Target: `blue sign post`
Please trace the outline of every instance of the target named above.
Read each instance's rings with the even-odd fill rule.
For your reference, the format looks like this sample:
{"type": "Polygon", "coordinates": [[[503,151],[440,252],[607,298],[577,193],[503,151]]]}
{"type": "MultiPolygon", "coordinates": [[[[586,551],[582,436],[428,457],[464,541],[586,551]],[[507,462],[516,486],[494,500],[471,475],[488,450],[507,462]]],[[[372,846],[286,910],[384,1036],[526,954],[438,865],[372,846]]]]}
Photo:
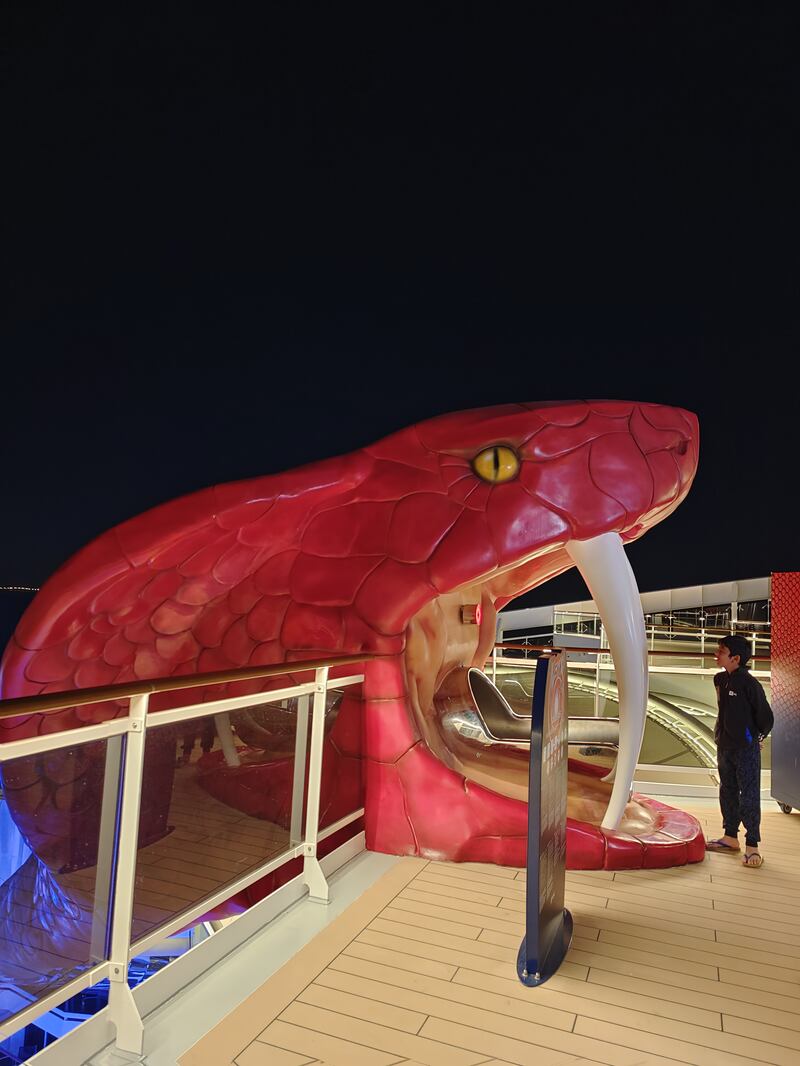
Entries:
{"type": "Polygon", "coordinates": [[[526,906],[526,933],[518,952],[517,971],[520,979],[526,986],[535,986],[544,982],[557,971],[571,944],[573,928],[572,915],[564,906],[566,846],[567,758],[567,694],[565,655],[555,652],[540,657],[537,663],[532,704],[529,787],[526,906]]]}

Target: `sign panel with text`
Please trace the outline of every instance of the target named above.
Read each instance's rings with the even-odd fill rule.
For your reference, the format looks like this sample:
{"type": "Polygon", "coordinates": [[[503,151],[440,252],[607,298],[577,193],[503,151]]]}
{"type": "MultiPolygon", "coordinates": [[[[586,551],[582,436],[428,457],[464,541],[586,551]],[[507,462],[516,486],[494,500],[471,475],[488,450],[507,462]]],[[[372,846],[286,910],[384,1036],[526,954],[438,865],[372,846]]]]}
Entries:
{"type": "Polygon", "coordinates": [[[572,915],[564,907],[568,746],[566,655],[555,652],[540,657],[537,663],[532,704],[529,788],[526,907],[526,933],[518,954],[517,969],[521,982],[530,986],[541,984],[556,972],[568,951],[572,937],[572,915]]]}

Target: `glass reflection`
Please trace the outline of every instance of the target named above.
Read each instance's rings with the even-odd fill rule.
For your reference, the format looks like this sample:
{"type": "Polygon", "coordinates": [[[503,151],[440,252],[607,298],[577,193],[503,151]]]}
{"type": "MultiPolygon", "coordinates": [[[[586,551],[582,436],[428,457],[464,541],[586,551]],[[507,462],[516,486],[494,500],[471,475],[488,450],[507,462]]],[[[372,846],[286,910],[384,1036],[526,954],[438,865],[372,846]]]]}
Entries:
{"type": "Polygon", "coordinates": [[[360,686],[333,693],[335,700],[326,715],[326,735],[323,753],[321,784],[319,828],[323,829],[364,806],[365,796],[364,765],[362,755],[363,696],[360,686]]]}
{"type": "MultiPolygon", "coordinates": [[[[164,765],[159,810],[165,831],[139,848],[137,859],[132,936],[134,942],[271,859],[284,854],[302,835],[307,776],[310,703],[308,696],[264,703],[227,714],[207,715],[178,725],[150,726],[145,764],[156,758],[164,765]]],[[[329,693],[325,727],[329,733],[336,718],[341,694],[329,693]]],[[[241,900],[214,909],[216,917],[242,910],[241,900]]]]}
{"type": "MultiPolygon", "coordinates": [[[[650,672],[648,709],[644,739],[639,763],[713,770],[716,766],[716,752],[713,736],[717,712],[711,673],[697,674],[698,659],[687,660],[690,670],[682,670],[684,662],[670,659],[670,670],[650,672]]],[[[583,669],[569,660],[569,714],[580,717],[618,717],[619,709],[614,671],[605,663],[599,668],[583,669]]],[[[530,714],[533,672],[532,667],[511,667],[504,665],[497,669],[497,685],[514,710],[521,714],[530,714]]],[[[610,765],[612,760],[608,751],[572,748],[571,753],[589,761],[610,765]]],[[[762,749],[762,769],[769,769],[771,757],[771,743],[768,737],[762,749]]],[[[759,677],[769,698],[770,694],[769,678],[759,677]]]]}
{"type": "Polygon", "coordinates": [[[121,746],[120,737],[105,741],[85,743],[34,756],[7,761],[2,767],[5,878],[0,886],[0,1015],[5,1019],[76,977],[106,957],[109,932],[109,897],[115,841],[121,746]]]}

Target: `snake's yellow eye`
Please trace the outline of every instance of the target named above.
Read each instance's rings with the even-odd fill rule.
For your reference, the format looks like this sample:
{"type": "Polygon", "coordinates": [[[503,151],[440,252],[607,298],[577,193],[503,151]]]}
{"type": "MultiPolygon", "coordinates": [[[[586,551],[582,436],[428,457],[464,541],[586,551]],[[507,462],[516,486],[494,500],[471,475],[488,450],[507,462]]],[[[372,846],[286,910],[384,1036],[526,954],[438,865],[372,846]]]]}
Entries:
{"type": "Polygon", "coordinates": [[[520,463],[518,456],[510,447],[503,445],[496,445],[487,448],[480,452],[472,461],[472,466],[475,473],[483,480],[490,483],[499,483],[511,480],[518,474],[520,463]]]}

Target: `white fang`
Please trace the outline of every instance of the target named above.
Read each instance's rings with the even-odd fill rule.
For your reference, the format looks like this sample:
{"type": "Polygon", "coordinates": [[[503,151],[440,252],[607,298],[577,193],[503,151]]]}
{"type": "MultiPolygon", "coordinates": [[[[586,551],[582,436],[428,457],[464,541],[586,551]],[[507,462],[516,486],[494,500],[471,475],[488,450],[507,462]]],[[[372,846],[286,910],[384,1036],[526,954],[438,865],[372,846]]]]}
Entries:
{"type": "Polygon", "coordinates": [[[615,667],[619,698],[620,729],[617,762],[607,780],[613,779],[612,793],[601,827],[612,831],[618,828],[629,800],[644,733],[648,687],[647,646],[644,619],[636,581],[618,533],[606,533],[587,541],[567,542],[566,549],[585,580],[603,621],[615,667]]]}

